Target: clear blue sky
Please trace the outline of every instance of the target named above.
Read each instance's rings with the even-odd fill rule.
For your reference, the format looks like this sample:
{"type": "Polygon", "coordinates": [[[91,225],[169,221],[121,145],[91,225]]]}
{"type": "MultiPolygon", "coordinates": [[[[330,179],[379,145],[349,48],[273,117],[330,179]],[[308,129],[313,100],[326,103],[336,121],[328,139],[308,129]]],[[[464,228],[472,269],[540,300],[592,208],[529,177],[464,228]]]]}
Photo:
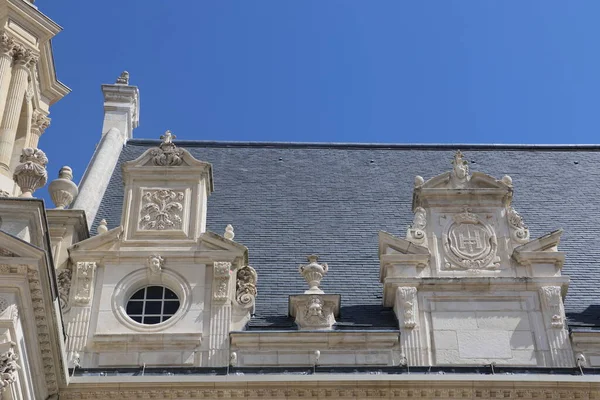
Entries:
{"type": "Polygon", "coordinates": [[[62,164],[72,165],[78,182],[101,134],[102,108],[101,83],[112,83],[123,69],[131,73],[131,84],[139,86],[141,94],[140,127],[133,133],[136,138],[156,138],[169,128],[181,139],[259,141],[519,143],[596,143],[600,125],[600,1],[490,1],[310,0],[294,1],[272,0],[243,1],[205,0],[131,0],[125,1],[37,0],[35,5],[65,29],[53,40],[58,78],[71,88],[73,92],[51,108],[52,124],[39,143],[50,159],[49,172],[52,180],[62,164]]]}

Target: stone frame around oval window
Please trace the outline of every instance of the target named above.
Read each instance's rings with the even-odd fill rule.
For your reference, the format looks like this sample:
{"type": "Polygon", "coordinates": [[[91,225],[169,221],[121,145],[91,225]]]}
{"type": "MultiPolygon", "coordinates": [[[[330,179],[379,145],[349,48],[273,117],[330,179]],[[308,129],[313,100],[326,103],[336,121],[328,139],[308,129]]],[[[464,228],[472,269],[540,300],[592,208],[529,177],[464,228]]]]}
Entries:
{"type": "Polygon", "coordinates": [[[150,281],[146,269],[142,268],[129,274],[119,281],[115,288],[112,297],[112,309],[115,316],[123,325],[132,330],[140,332],[156,332],[164,330],[174,325],[188,312],[191,302],[191,289],[189,285],[183,277],[173,271],[167,269],[163,269],[159,277],[154,277],[150,281]],[[145,286],[163,286],[171,290],[178,296],[180,303],[179,308],[172,317],[165,321],[153,325],[139,323],[135,321],[127,314],[126,309],[127,304],[131,296],[137,291],[145,286]]]}

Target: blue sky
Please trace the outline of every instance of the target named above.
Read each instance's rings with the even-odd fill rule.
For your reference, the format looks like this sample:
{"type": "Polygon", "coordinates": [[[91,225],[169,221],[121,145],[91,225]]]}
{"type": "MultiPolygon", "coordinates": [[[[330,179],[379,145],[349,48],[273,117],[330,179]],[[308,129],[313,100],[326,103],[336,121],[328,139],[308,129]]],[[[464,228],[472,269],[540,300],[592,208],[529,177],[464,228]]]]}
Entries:
{"type": "Polygon", "coordinates": [[[131,72],[131,84],[139,86],[141,98],[140,127],[133,133],[136,138],[157,138],[169,128],[181,139],[255,141],[307,141],[417,143],[598,143],[597,134],[600,128],[600,25],[597,21],[600,10],[599,1],[491,1],[309,0],[295,1],[273,0],[240,1],[218,0],[131,0],[125,1],[37,0],[36,6],[65,29],[53,40],[58,78],[71,88],[73,92],[51,108],[52,125],[42,137],[40,146],[50,157],[49,172],[52,180],[62,164],[71,165],[78,182],[100,137],[103,113],[100,84],[113,82],[123,69],[131,72]]]}

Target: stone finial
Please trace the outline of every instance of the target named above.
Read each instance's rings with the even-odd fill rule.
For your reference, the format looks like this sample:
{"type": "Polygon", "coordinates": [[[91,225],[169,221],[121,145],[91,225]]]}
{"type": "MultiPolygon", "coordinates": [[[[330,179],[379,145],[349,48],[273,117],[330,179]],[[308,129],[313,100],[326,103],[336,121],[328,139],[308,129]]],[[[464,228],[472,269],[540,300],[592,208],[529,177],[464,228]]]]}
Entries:
{"type": "Polygon", "coordinates": [[[20,197],[32,197],[32,193],[46,184],[47,180],[47,174],[46,167],[48,160],[44,152],[38,149],[32,148],[24,148],[20,157],[20,164],[18,164],[13,175],[13,179],[21,189],[22,193],[20,197]]]}
{"type": "Polygon", "coordinates": [[[417,187],[421,187],[424,183],[425,182],[423,177],[419,175],[416,175],[414,181],[414,186],[417,187]]]}
{"type": "Polygon", "coordinates": [[[512,186],[512,178],[508,175],[504,175],[502,179],[502,182],[509,186],[512,186]]]}
{"type": "Polygon", "coordinates": [[[183,157],[184,153],[183,150],[177,148],[173,142],[176,137],[170,130],[167,130],[160,138],[162,142],[159,146],[151,151],[153,164],[157,166],[179,166],[183,164],[183,157]]]}
{"type": "Polygon", "coordinates": [[[311,255],[307,257],[309,264],[299,266],[299,271],[308,283],[309,289],[304,294],[322,294],[324,293],[319,287],[321,281],[324,276],[328,271],[328,266],[326,263],[320,264],[317,262],[319,257],[318,255],[311,255]]]}
{"type": "Polygon", "coordinates": [[[96,230],[97,231],[97,235],[100,235],[105,233],[108,232],[108,228],[106,219],[102,219],[99,223],[96,230]]]}
{"type": "Polygon", "coordinates": [[[72,181],[73,177],[72,170],[69,166],[63,166],[59,172],[59,178],[52,181],[49,185],[48,190],[56,209],[65,209],[70,205],[78,193],[77,185],[72,181]]]}
{"type": "Polygon", "coordinates": [[[226,227],[225,231],[224,236],[226,239],[233,240],[235,236],[234,229],[232,225],[230,224],[229,223],[226,227]]]}
{"type": "Polygon", "coordinates": [[[127,71],[123,71],[120,75],[116,80],[115,84],[128,85],[129,85],[129,74],[127,71]]]}

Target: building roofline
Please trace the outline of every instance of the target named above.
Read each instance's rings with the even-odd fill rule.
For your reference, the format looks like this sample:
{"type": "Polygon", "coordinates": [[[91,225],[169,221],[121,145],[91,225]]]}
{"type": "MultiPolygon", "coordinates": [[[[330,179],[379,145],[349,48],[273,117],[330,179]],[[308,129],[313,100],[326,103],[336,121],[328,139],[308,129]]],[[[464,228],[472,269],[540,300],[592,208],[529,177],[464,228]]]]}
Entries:
{"type": "MultiPolygon", "coordinates": [[[[446,144],[438,143],[407,143],[403,144],[383,143],[305,142],[272,142],[224,141],[184,140],[176,140],[177,145],[184,147],[219,147],[242,148],[278,148],[353,149],[359,150],[370,149],[407,150],[413,149],[426,150],[453,150],[457,149],[466,150],[520,150],[561,151],[600,151],[600,144],[477,144],[455,143],[446,144]]],[[[127,144],[138,145],[155,146],[159,144],[161,140],[145,139],[130,139],[127,144]]]]}

